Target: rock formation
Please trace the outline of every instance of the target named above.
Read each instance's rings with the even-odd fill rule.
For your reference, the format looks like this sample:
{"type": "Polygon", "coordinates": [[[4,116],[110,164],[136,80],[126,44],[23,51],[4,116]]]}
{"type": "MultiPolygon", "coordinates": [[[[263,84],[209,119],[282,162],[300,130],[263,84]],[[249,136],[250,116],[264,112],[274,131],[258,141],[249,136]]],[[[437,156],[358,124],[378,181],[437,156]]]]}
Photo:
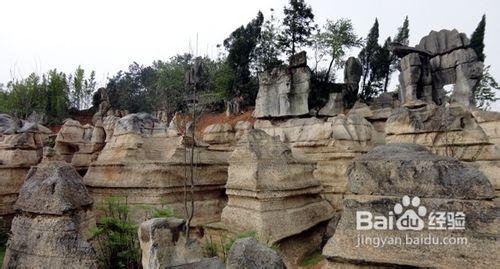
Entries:
{"type": "Polygon", "coordinates": [[[393,47],[393,51],[402,58],[401,63],[400,83],[402,92],[401,96],[404,105],[410,107],[417,107],[422,105],[422,101],[428,102],[432,101],[439,105],[444,102],[444,93],[443,86],[450,84],[454,84],[454,89],[451,97],[451,101],[461,103],[468,107],[471,104],[473,91],[477,84],[482,73],[483,63],[479,61],[477,55],[470,46],[470,42],[466,35],[455,30],[431,31],[428,36],[423,37],[420,42],[415,48],[400,46],[397,45],[393,47]]]}
{"type": "Polygon", "coordinates": [[[355,113],[346,116],[342,114],[335,117],[325,118],[321,119],[312,117],[313,118],[290,119],[283,122],[276,122],[269,120],[259,120],[255,122],[254,128],[263,130],[271,136],[278,136],[281,142],[286,143],[291,149],[295,158],[315,164],[314,177],[322,183],[323,187],[322,195],[331,203],[334,208],[340,209],[342,198],[347,180],[345,174],[348,163],[355,157],[368,151],[372,146],[372,141],[373,127],[367,120],[355,113]]]}
{"type": "Polygon", "coordinates": [[[213,269],[224,267],[221,261],[203,258],[202,248],[193,238],[186,242],[186,238],[182,232],[185,223],[184,220],[171,217],[169,218],[157,218],[151,219],[141,224],[138,231],[140,244],[142,252],[142,265],[144,269],[177,268],[209,268],[213,269]]]}
{"type": "Polygon", "coordinates": [[[456,268],[460,267],[491,268],[500,262],[496,251],[498,244],[495,239],[499,236],[496,213],[497,209],[491,200],[495,195],[491,184],[483,174],[453,158],[434,155],[422,146],[413,144],[390,144],[381,146],[358,158],[350,166],[348,172],[348,191],[353,194],[346,197],[342,216],[334,234],[323,250],[332,268],[347,266],[395,266],[456,268]],[[396,239],[380,248],[368,239],[375,238],[400,238],[401,243],[396,239]],[[447,244],[439,244],[445,238],[465,238],[467,243],[447,244]],[[437,243],[414,243],[424,237],[437,243]],[[377,221],[385,218],[385,223],[377,221]],[[413,243],[407,243],[409,237],[413,243]]]}
{"type": "Polygon", "coordinates": [[[282,269],[286,268],[279,255],[272,249],[260,243],[252,237],[236,240],[228,253],[226,269],[260,269],[264,268],[269,269],[282,269]]]}
{"type": "Polygon", "coordinates": [[[90,244],[84,240],[82,234],[84,230],[91,225],[93,218],[90,212],[92,201],[86,190],[81,178],[72,166],[64,162],[45,162],[31,169],[20,191],[19,197],[14,207],[21,212],[12,220],[11,235],[7,244],[7,249],[2,268],[97,268],[97,258],[94,250],[90,244]]]}
{"type": "Polygon", "coordinates": [[[12,206],[16,200],[18,192],[30,167],[39,163],[42,158],[44,144],[48,144],[49,136],[52,132],[47,128],[37,123],[20,120],[5,114],[0,114],[0,186],[0,216],[7,216],[14,213],[12,206]]]}
{"type": "Polygon", "coordinates": [[[307,58],[305,52],[292,58],[289,67],[279,67],[264,72],[259,75],[259,91],[256,100],[254,115],[257,118],[294,116],[305,115],[309,113],[308,101],[310,89],[311,72],[306,63],[307,58]]]}
{"type": "Polygon", "coordinates": [[[275,242],[287,237],[300,233],[331,217],[332,209],[330,205],[320,197],[321,185],[312,175],[313,164],[301,162],[293,158],[290,149],[276,138],[270,136],[263,131],[252,129],[240,139],[239,143],[229,159],[228,180],[226,187],[226,193],[228,197],[228,204],[222,211],[222,221],[229,230],[238,232],[247,231],[255,231],[258,237],[267,242],[275,242]]]}
{"type": "Polygon", "coordinates": [[[84,175],[90,163],[96,160],[99,153],[104,146],[106,134],[101,122],[96,123],[100,126],[92,126],[87,124],[83,126],[77,121],[69,119],[66,119],[56,138],[54,148],[57,154],[61,156],[66,162],[73,164],[74,167],[84,175]]]}
{"type": "MultiPolygon", "coordinates": [[[[186,177],[190,178],[188,166],[191,155],[189,140],[184,137],[177,128],[175,123],[171,123],[168,128],[149,114],[148,113],[130,114],[116,121],[114,129],[105,146],[96,161],[91,164],[84,180],[93,198],[97,202],[108,196],[125,196],[132,209],[131,213],[134,220],[139,223],[143,221],[145,212],[141,206],[148,205],[160,207],[164,204],[169,206],[180,215],[184,214],[183,191],[186,177]]],[[[197,146],[194,153],[195,173],[195,213],[193,224],[196,225],[215,221],[219,221],[221,211],[225,204],[224,186],[227,180],[227,162],[228,152],[209,150],[205,147],[197,146]]]]}
{"type": "Polygon", "coordinates": [[[500,146],[498,142],[498,121],[500,113],[496,112],[484,112],[476,110],[471,111],[466,107],[458,103],[453,103],[448,106],[438,106],[430,104],[424,107],[416,108],[402,108],[395,110],[386,122],[386,142],[391,143],[414,143],[426,146],[431,151],[442,156],[450,156],[469,163],[476,167],[486,175],[494,185],[496,190],[500,190],[500,183],[497,175],[500,164],[500,146]]]}

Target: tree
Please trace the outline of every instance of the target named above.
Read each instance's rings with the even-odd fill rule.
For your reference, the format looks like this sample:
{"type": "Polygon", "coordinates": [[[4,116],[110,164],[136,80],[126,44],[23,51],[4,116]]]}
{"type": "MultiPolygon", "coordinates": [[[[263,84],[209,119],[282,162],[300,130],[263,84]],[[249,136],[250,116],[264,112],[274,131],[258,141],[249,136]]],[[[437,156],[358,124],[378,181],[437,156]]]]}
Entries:
{"type": "Polygon", "coordinates": [[[483,14],[482,18],[477,27],[471,36],[470,45],[473,48],[477,55],[479,60],[484,62],[485,58],[484,51],[483,53],[484,47],[484,40],[486,21],[486,16],[484,15],[483,14]]]}
{"type": "Polygon", "coordinates": [[[318,27],[312,25],[314,21],[314,17],[311,7],[305,4],[304,0],[290,0],[289,5],[284,7],[284,11],[285,17],[283,21],[283,28],[278,40],[281,47],[290,55],[294,55],[297,49],[305,45],[309,46],[312,42],[309,38],[314,30],[318,27]]]}
{"type": "MultiPolygon", "coordinates": [[[[384,76],[384,86],[383,91],[387,93],[387,89],[390,79],[391,75],[399,68],[400,60],[397,56],[392,53],[389,48],[391,42],[389,38],[389,44],[385,43],[383,49],[385,54],[389,54],[389,61],[384,61],[387,66],[384,66],[385,73],[384,76]]],[[[398,31],[392,42],[407,46],[409,43],[409,23],[408,16],[406,16],[404,21],[402,27],[398,28],[398,31]]]]}
{"type": "Polygon", "coordinates": [[[263,72],[261,71],[269,70],[275,67],[282,65],[283,63],[280,59],[281,51],[276,41],[279,35],[279,23],[274,15],[274,11],[275,10],[271,9],[271,15],[269,19],[264,21],[261,30],[261,34],[253,53],[254,57],[253,68],[254,73],[263,72]]]}
{"type": "Polygon", "coordinates": [[[69,91],[70,106],[76,109],[81,110],[89,107],[91,104],[92,95],[95,90],[96,85],[95,78],[95,73],[93,70],[90,74],[89,79],[85,78],[85,70],[78,66],[73,75],[70,75],[68,81],[69,79],[70,93],[69,91]]]}
{"type": "Polygon", "coordinates": [[[327,81],[329,80],[332,67],[341,68],[344,64],[346,51],[354,47],[359,47],[362,45],[362,41],[354,32],[351,20],[347,19],[340,19],[336,21],[332,21],[328,20],[324,27],[324,30],[318,34],[319,41],[322,46],[330,56],[331,58],[324,80],[327,81]]]}
{"type": "Polygon", "coordinates": [[[361,62],[363,68],[362,91],[360,97],[365,101],[373,97],[376,92],[377,91],[373,88],[379,85],[373,85],[378,81],[374,81],[375,77],[373,73],[377,51],[381,50],[378,43],[379,33],[379,26],[378,21],[376,18],[373,26],[372,26],[366,39],[365,46],[360,52],[358,56],[361,62]]]}
{"type": "Polygon", "coordinates": [[[474,102],[477,107],[485,110],[489,110],[492,103],[500,99],[495,96],[495,90],[500,90],[500,87],[496,81],[489,72],[490,66],[486,66],[483,71],[479,84],[474,90],[473,95],[474,102]]]}
{"type": "Polygon", "coordinates": [[[248,23],[246,27],[242,26],[233,31],[229,37],[223,41],[224,46],[228,51],[227,61],[230,68],[232,69],[234,77],[232,89],[229,95],[231,98],[244,96],[245,99],[254,99],[257,91],[256,88],[251,86],[251,79],[250,64],[252,60],[253,52],[256,47],[261,34],[261,27],[264,19],[263,14],[259,11],[255,19],[248,23]]]}

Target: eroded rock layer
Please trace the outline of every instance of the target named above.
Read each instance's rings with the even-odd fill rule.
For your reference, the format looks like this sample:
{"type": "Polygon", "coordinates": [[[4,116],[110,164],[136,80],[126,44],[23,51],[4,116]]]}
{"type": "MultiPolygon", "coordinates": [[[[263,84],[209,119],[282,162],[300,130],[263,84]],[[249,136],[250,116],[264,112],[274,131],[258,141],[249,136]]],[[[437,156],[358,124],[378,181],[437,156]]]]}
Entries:
{"type": "MultiPolygon", "coordinates": [[[[144,205],[158,207],[166,205],[172,208],[176,214],[183,216],[184,212],[184,185],[189,183],[191,176],[189,163],[191,159],[191,142],[177,130],[175,124],[171,124],[168,128],[151,115],[144,113],[128,115],[116,121],[114,129],[106,144],[96,161],[91,164],[84,180],[93,198],[98,202],[109,196],[125,196],[128,204],[133,208],[132,213],[133,219],[137,222],[143,221],[145,216],[144,205]]],[[[227,179],[227,162],[228,152],[210,150],[205,147],[196,146],[194,152],[194,190],[195,212],[193,224],[207,223],[220,220],[220,213],[225,204],[224,186],[227,179]]]]}
{"type": "Polygon", "coordinates": [[[83,234],[85,229],[92,225],[93,218],[90,209],[93,201],[88,194],[80,176],[72,166],[64,162],[46,162],[32,168],[21,190],[15,206],[21,212],[12,220],[11,235],[7,244],[7,249],[2,268],[97,268],[97,257],[93,248],[84,238],[83,234]]]}
{"type": "Polygon", "coordinates": [[[498,209],[492,201],[495,196],[491,183],[481,172],[453,158],[434,155],[423,146],[412,144],[390,144],[377,147],[367,154],[353,161],[348,170],[348,190],[351,194],[345,198],[342,216],[334,234],[323,249],[323,253],[327,258],[331,268],[343,267],[356,268],[366,266],[381,266],[398,267],[402,266],[450,268],[466,267],[483,268],[491,268],[500,262],[496,250],[498,246],[496,239],[499,235],[497,213],[498,209]],[[367,238],[393,238],[394,240],[382,247],[374,245],[373,241],[367,238]],[[451,238],[462,238],[462,243],[442,243],[451,238]],[[386,219],[385,223],[373,224],[376,220],[386,219]],[[371,218],[358,216],[369,214],[373,214],[371,218]],[[438,243],[424,243],[424,236],[429,241],[438,243]],[[390,223],[388,218],[394,218],[390,223]],[[423,240],[419,244],[416,240],[423,240]],[[444,211],[444,223],[442,216],[444,211]]]}
{"type": "Polygon", "coordinates": [[[308,229],[321,222],[330,218],[333,212],[332,208],[327,201],[320,196],[321,188],[320,182],[315,179],[312,174],[314,168],[312,163],[307,163],[296,160],[287,146],[275,137],[270,136],[261,130],[252,129],[241,138],[229,161],[228,180],[226,187],[226,192],[228,196],[228,204],[224,209],[222,215],[222,221],[227,229],[238,232],[247,231],[255,231],[259,237],[266,242],[275,242],[308,229]]]}

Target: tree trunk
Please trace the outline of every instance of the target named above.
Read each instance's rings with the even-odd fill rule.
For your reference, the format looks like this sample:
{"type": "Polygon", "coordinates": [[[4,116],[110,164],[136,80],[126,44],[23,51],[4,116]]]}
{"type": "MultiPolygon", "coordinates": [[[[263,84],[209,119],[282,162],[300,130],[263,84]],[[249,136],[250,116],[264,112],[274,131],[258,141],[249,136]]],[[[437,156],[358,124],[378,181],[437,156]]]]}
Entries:
{"type": "Polygon", "coordinates": [[[332,59],[329,65],[329,67],[325,76],[324,81],[324,82],[328,82],[329,77],[331,70],[334,60],[332,56],[332,59]]]}

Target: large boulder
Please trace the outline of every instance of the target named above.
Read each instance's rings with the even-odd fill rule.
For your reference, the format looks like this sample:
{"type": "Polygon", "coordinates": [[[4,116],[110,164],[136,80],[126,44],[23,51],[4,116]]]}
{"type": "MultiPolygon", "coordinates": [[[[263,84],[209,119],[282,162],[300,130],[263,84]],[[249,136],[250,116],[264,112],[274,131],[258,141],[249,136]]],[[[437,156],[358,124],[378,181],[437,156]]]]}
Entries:
{"type": "Polygon", "coordinates": [[[359,266],[423,267],[455,268],[459,267],[478,268],[492,268],[499,262],[496,239],[499,235],[497,213],[498,209],[491,200],[495,195],[491,184],[484,175],[452,158],[434,155],[422,146],[411,144],[390,144],[377,147],[367,154],[356,159],[349,168],[347,189],[351,194],[346,197],[341,218],[334,234],[323,249],[323,253],[327,258],[331,267],[351,266],[355,268],[359,266]]]}
{"type": "Polygon", "coordinates": [[[228,254],[226,268],[229,269],[282,269],[286,268],[279,255],[272,249],[260,243],[253,237],[240,239],[235,241],[228,254]]]}
{"type": "Polygon", "coordinates": [[[7,244],[7,249],[2,268],[97,268],[97,256],[91,245],[83,239],[85,230],[92,225],[93,219],[91,212],[92,201],[86,190],[81,178],[72,166],[63,162],[46,162],[32,168],[20,192],[16,207],[21,212],[12,220],[11,235],[7,244]]]}

